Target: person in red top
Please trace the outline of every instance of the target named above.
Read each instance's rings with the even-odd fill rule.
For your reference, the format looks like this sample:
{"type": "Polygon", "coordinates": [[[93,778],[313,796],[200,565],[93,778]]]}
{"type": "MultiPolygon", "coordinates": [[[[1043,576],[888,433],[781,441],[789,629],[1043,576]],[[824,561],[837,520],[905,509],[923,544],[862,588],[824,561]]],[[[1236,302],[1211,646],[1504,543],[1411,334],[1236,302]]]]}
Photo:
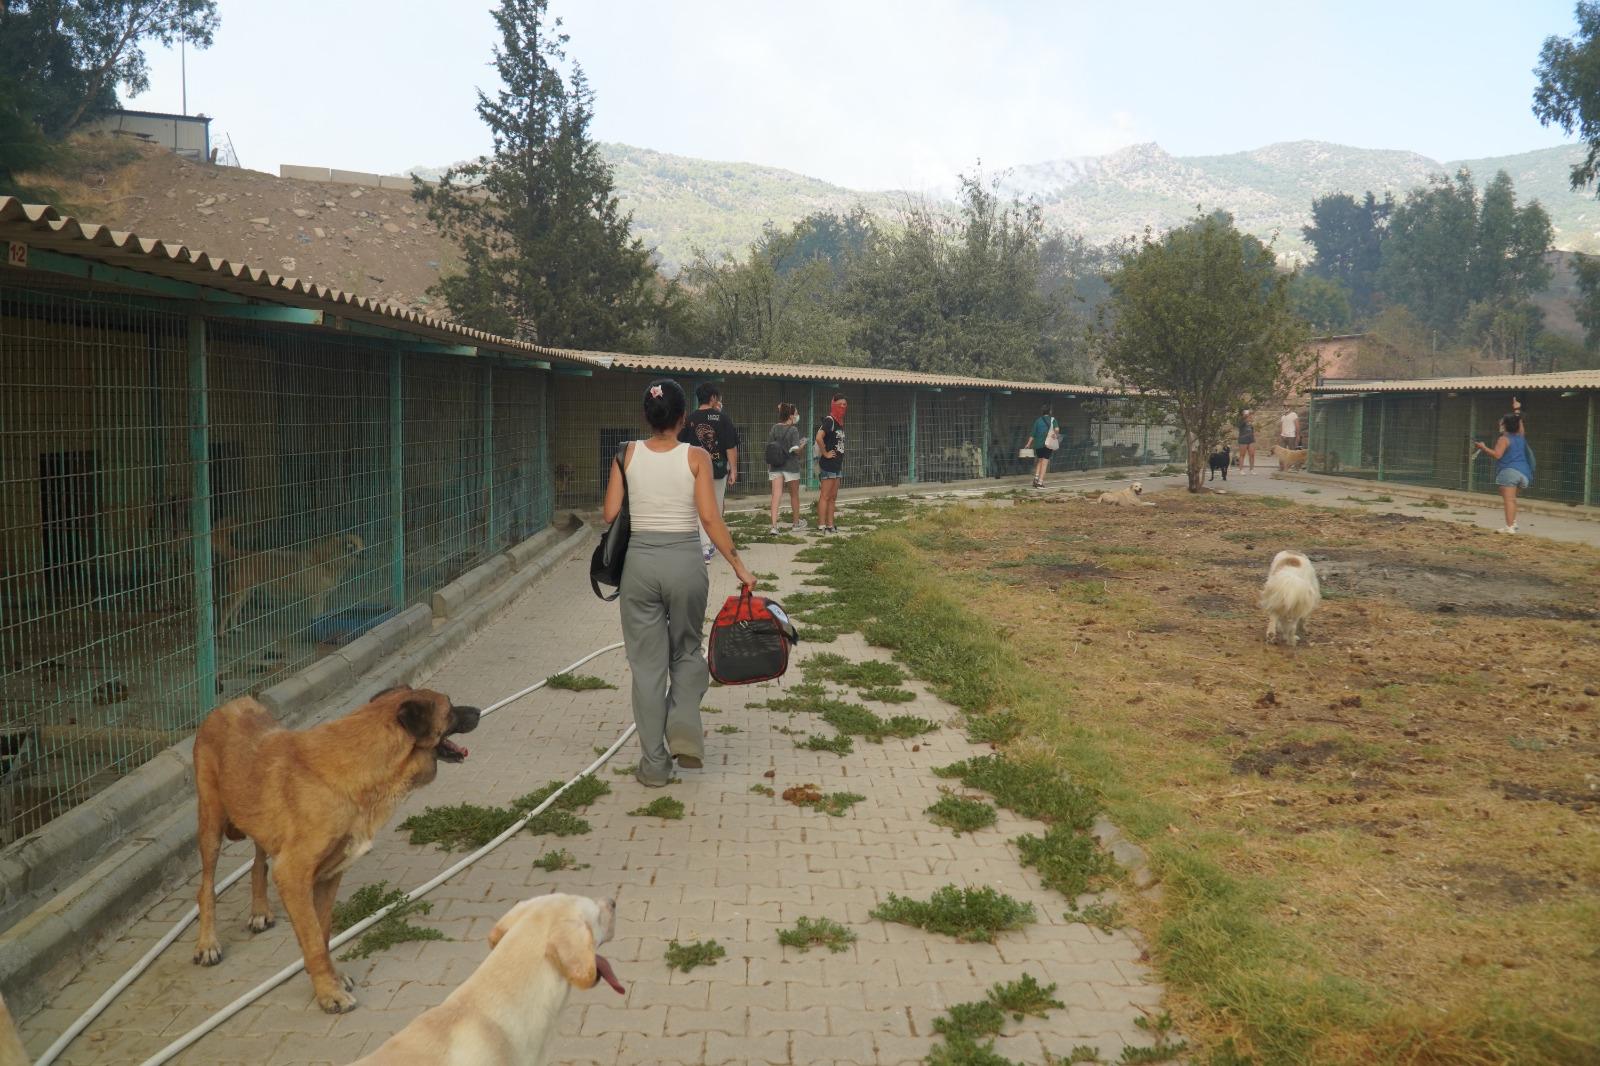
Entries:
{"type": "Polygon", "coordinates": [[[824,418],[816,431],[814,441],[817,449],[820,483],[818,506],[818,519],[819,529],[823,534],[836,533],[835,517],[837,497],[841,481],[845,447],[844,425],[847,403],[842,393],[833,393],[829,415],[824,418]]]}

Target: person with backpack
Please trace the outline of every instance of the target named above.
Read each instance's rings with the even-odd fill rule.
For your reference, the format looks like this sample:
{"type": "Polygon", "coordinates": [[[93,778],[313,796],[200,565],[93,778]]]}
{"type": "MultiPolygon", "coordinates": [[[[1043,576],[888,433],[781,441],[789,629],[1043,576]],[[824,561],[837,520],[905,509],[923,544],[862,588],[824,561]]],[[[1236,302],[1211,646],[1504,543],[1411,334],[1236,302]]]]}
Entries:
{"type": "Polygon", "coordinates": [[[669,785],[675,760],[682,768],[701,768],[705,752],[700,706],[710,681],[707,660],[702,649],[710,577],[705,567],[694,567],[699,537],[708,533],[744,588],[754,589],[756,580],[741,559],[723,519],[713,486],[712,461],[704,451],[679,440],[688,402],[681,387],[670,379],[659,379],[646,388],[642,406],[650,437],[628,443],[611,466],[602,512],[606,522],[614,522],[627,504],[630,530],[618,596],[625,650],[632,677],[632,706],[641,752],[635,778],[648,788],[669,785]]]}
{"type": "Polygon", "coordinates": [[[770,511],[771,526],[769,532],[773,536],[779,535],[778,518],[783,490],[787,485],[791,503],[792,531],[798,533],[805,529],[806,524],[800,509],[800,480],[802,469],[803,433],[797,428],[798,412],[795,404],[781,403],[777,407],[778,421],[771,428],[765,450],[771,488],[770,511]]]}
{"type": "Polygon", "coordinates": [[[829,414],[821,421],[814,435],[814,443],[817,449],[820,484],[818,505],[819,531],[825,534],[837,533],[836,520],[837,497],[841,481],[845,447],[844,423],[847,406],[843,393],[835,392],[832,397],[829,414]]]}
{"type": "Polygon", "coordinates": [[[1042,488],[1051,456],[1059,449],[1061,442],[1060,426],[1052,413],[1052,405],[1048,401],[1042,405],[1040,414],[1033,425],[1030,436],[1030,440],[1035,456],[1035,466],[1033,478],[1033,487],[1042,488]]]}
{"type": "MultiPolygon", "coordinates": [[[[696,387],[695,394],[699,407],[687,417],[678,438],[681,442],[702,447],[711,458],[713,482],[719,514],[723,512],[727,488],[737,482],[739,433],[731,420],[724,412],[720,389],[714,384],[707,382],[696,387]]],[[[717,552],[703,525],[700,532],[701,551],[704,563],[708,566],[717,552]]]]}

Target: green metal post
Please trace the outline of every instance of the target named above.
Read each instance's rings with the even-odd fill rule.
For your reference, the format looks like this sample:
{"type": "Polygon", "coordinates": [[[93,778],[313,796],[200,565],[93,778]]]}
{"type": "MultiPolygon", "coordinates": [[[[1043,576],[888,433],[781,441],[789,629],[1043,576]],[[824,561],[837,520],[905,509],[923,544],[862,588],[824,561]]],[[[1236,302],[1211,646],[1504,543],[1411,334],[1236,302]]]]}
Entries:
{"type": "Polygon", "coordinates": [[[911,399],[909,429],[908,483],[917,483],[917,466],[916,462],[917,442],[917,415],[918,397],[914,387],[911,391],[911,399]]]}
{"type": "Polygon", "coordinates": [[[1596,457],[1596,393],[1590,392],[1587,401],[1587,421],[1583,497],[1583,505],[1588,506],[1593,504],[1596,457]]]}
{"type": "MultiPolygon", "coordinates": [[[[1477,456],[1477,452],[1473,444],[1476,440],[1477,414],[1477,395],[1472,395],[1469,399],[1469,442],[1467,468],[1466,489],[1469,493],[1475,491],[1477,456]]],[[[1592,420],[1592,406],[1591,408],[1591,422],[1592,420]]]]}
{"type": "Polygon", "coordinates": [[[1377,481],[1381,482],[1385,480],[1385,446],[1386,424],[1386,403],[1383,397],[1377,397],[1379,422],[1377,481]]]}
{"type": "Polygon", "coordinates": [[[397,610],[406,606],[405,534],[404,511],[404,442],[403,353],[394,350],[390,359],[389,464],[389,501],[391,532],[391,606],[397,610]]]}
{"type": "Polygon", "coordinates": [[[820,487],[820,481],[815,464],[815,436],[817,425],[814,415],[815,399],[815,384],[807,386],[807,433],[805,447],[805,482],[809,488],[815,490],[820,487]]]}
{"type": "Polygon", "coordinates": [[[211,532],[211,501],[206,322],[200,315],[188,315],[187,321],[189,452],[192,473],[190,518],[194,572],[194,591],[196,615],[196,711],[201,714],[215,704],[217,692],[217,646],[216,619],[213,603],[213,566],[211,532]]]}
{"type": "Polygon", "coordinates": [[[485,503],[485,518],[486,522],[485,547],[491,551],[495,549],[495,503],[493,478],[494,468],[493,426],[494,367],[492,363],[485,365],[481,393],[482,453],[482,480],[485,503]]]}
{"type": "Polygon", "coordinates": [[[980,456],[980,476],[986,478],[990,476],[990,455],[992,395],[986,393],[984,397],[984,405],[982,414],[980,456]]]}
{"type": "Polygon", "coordinates": [[[1315,442],[1317,424],[1315,418],[1315,399],[1314,394],[1307,394],[1307,459],[1304,469],[1310,472],[1314,472],[1311,460],[1317,453],[1315,442]]]}

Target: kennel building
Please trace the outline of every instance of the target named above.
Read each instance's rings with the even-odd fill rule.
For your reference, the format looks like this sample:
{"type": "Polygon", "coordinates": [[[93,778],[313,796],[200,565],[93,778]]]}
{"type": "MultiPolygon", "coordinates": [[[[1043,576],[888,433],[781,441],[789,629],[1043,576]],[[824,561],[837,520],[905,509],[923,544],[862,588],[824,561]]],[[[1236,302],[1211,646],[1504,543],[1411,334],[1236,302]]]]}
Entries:
{"type": "Polygon", "coordinates": [[[701,382],[713,382],[721,389],[725,411],[741,432],[737,482],[729,488],[729,498],[766,498],[770,492],[763,452],[780,401],[795,404],[807,446],[806,483],[815,489],[817,468],[810,460],[815,429],[827,414],[833,392],[842,392],[847,400],[845,487],[932,485],[1030,474],[1032,462],[1016,458],[1044,402],[1051,402],[1065,441],[1050,469],[1064,471],[1169,461],[1170,427],[1137,421],[1126,402],[1096,386],[1010,382],[869,368],[786,364],[606,353],[611,368],[588,379],[564,377],[551,382],[561,428],[550,444],[558,508],[596,507],[604,490],[606,471],[619,443],[640,434],[639,401],[649,382],[663,376],[676,379],[690,396],[701,382]]]}
{"type": "Polygon", "coordinates": [[[650,379],[716,380],[745,439],[738,494],[767,494],[762,448],[780,400],[798,404],[802,427],[816,427],[835,388],[849,396],[847,486],[941,483],[1028,473],[1017,454],[1043,401],[1052,401],[1066,439],[1054,470],[1167,460],[1169,429],[1137,423],[1097,387],[990,381],[865,369],[760,364],[551,350],[490,335],[159,241],[83,223],[0,197],[0,693],[0,846],[31,832],[189,734],[213,705],[281,681],[549,524],[556,509],[595,509],[616,444],[641,433],[640,396],[650,379]]]}
{"type": "Polygon", "coordinates": [[[1600,456],[1597,452],[1597,409],[1600,405],[1600,370],[1540,374],[1383,381],[1326,381],[1311,389],[1308,470],[1317,473],[1495,495],[1493,461],[1472,449],[1473,440],[1492,446],[1499,435],[1499,418],[1510,412],[1512,398],[1520,400],[1526,421],[1526,436],[1537,462],[1533,484],[1521,496],[1584,506],[1600,505],[1600,456]]]}

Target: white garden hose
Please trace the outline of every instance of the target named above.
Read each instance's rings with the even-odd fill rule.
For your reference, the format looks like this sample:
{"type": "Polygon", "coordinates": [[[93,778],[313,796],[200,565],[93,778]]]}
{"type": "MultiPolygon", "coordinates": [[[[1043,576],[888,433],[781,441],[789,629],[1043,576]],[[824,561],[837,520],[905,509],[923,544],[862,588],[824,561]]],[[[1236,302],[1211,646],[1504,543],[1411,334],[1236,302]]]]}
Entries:
{"type": "MultiPolygon", "coordinates": [[[[330,952],[387,916],[395,908],[419,899],[520,832],[532,818],[545,811],[567,788],[608,762],[637,729],[631,723],[603,754],[494,839],[410,892],[405,899],[389,905],[335,936],[329,943],[330,952]]],[[[89,1007],[39,1058],[34,1066],[51,1066],[67,1048],[108,1006],[168,948],[198,916],[198,906],[192,907],[138,962],[89,1007]]],[[[186,1049],[247,1006],[303,969],[303,958],[256,986],[150,1057],[142,1066],[159,1066],[186,1049]]],[[[480,719],[544,687],[551,678],[547,677],[481,710],[480,719]]],[[[624,647],[620,641],[591,652],[556,673],[569,673],[605,653],[624,647]]],[[[241,866],[217,885],[217,895],[249,872],[254,860],[241,866]]]]}

